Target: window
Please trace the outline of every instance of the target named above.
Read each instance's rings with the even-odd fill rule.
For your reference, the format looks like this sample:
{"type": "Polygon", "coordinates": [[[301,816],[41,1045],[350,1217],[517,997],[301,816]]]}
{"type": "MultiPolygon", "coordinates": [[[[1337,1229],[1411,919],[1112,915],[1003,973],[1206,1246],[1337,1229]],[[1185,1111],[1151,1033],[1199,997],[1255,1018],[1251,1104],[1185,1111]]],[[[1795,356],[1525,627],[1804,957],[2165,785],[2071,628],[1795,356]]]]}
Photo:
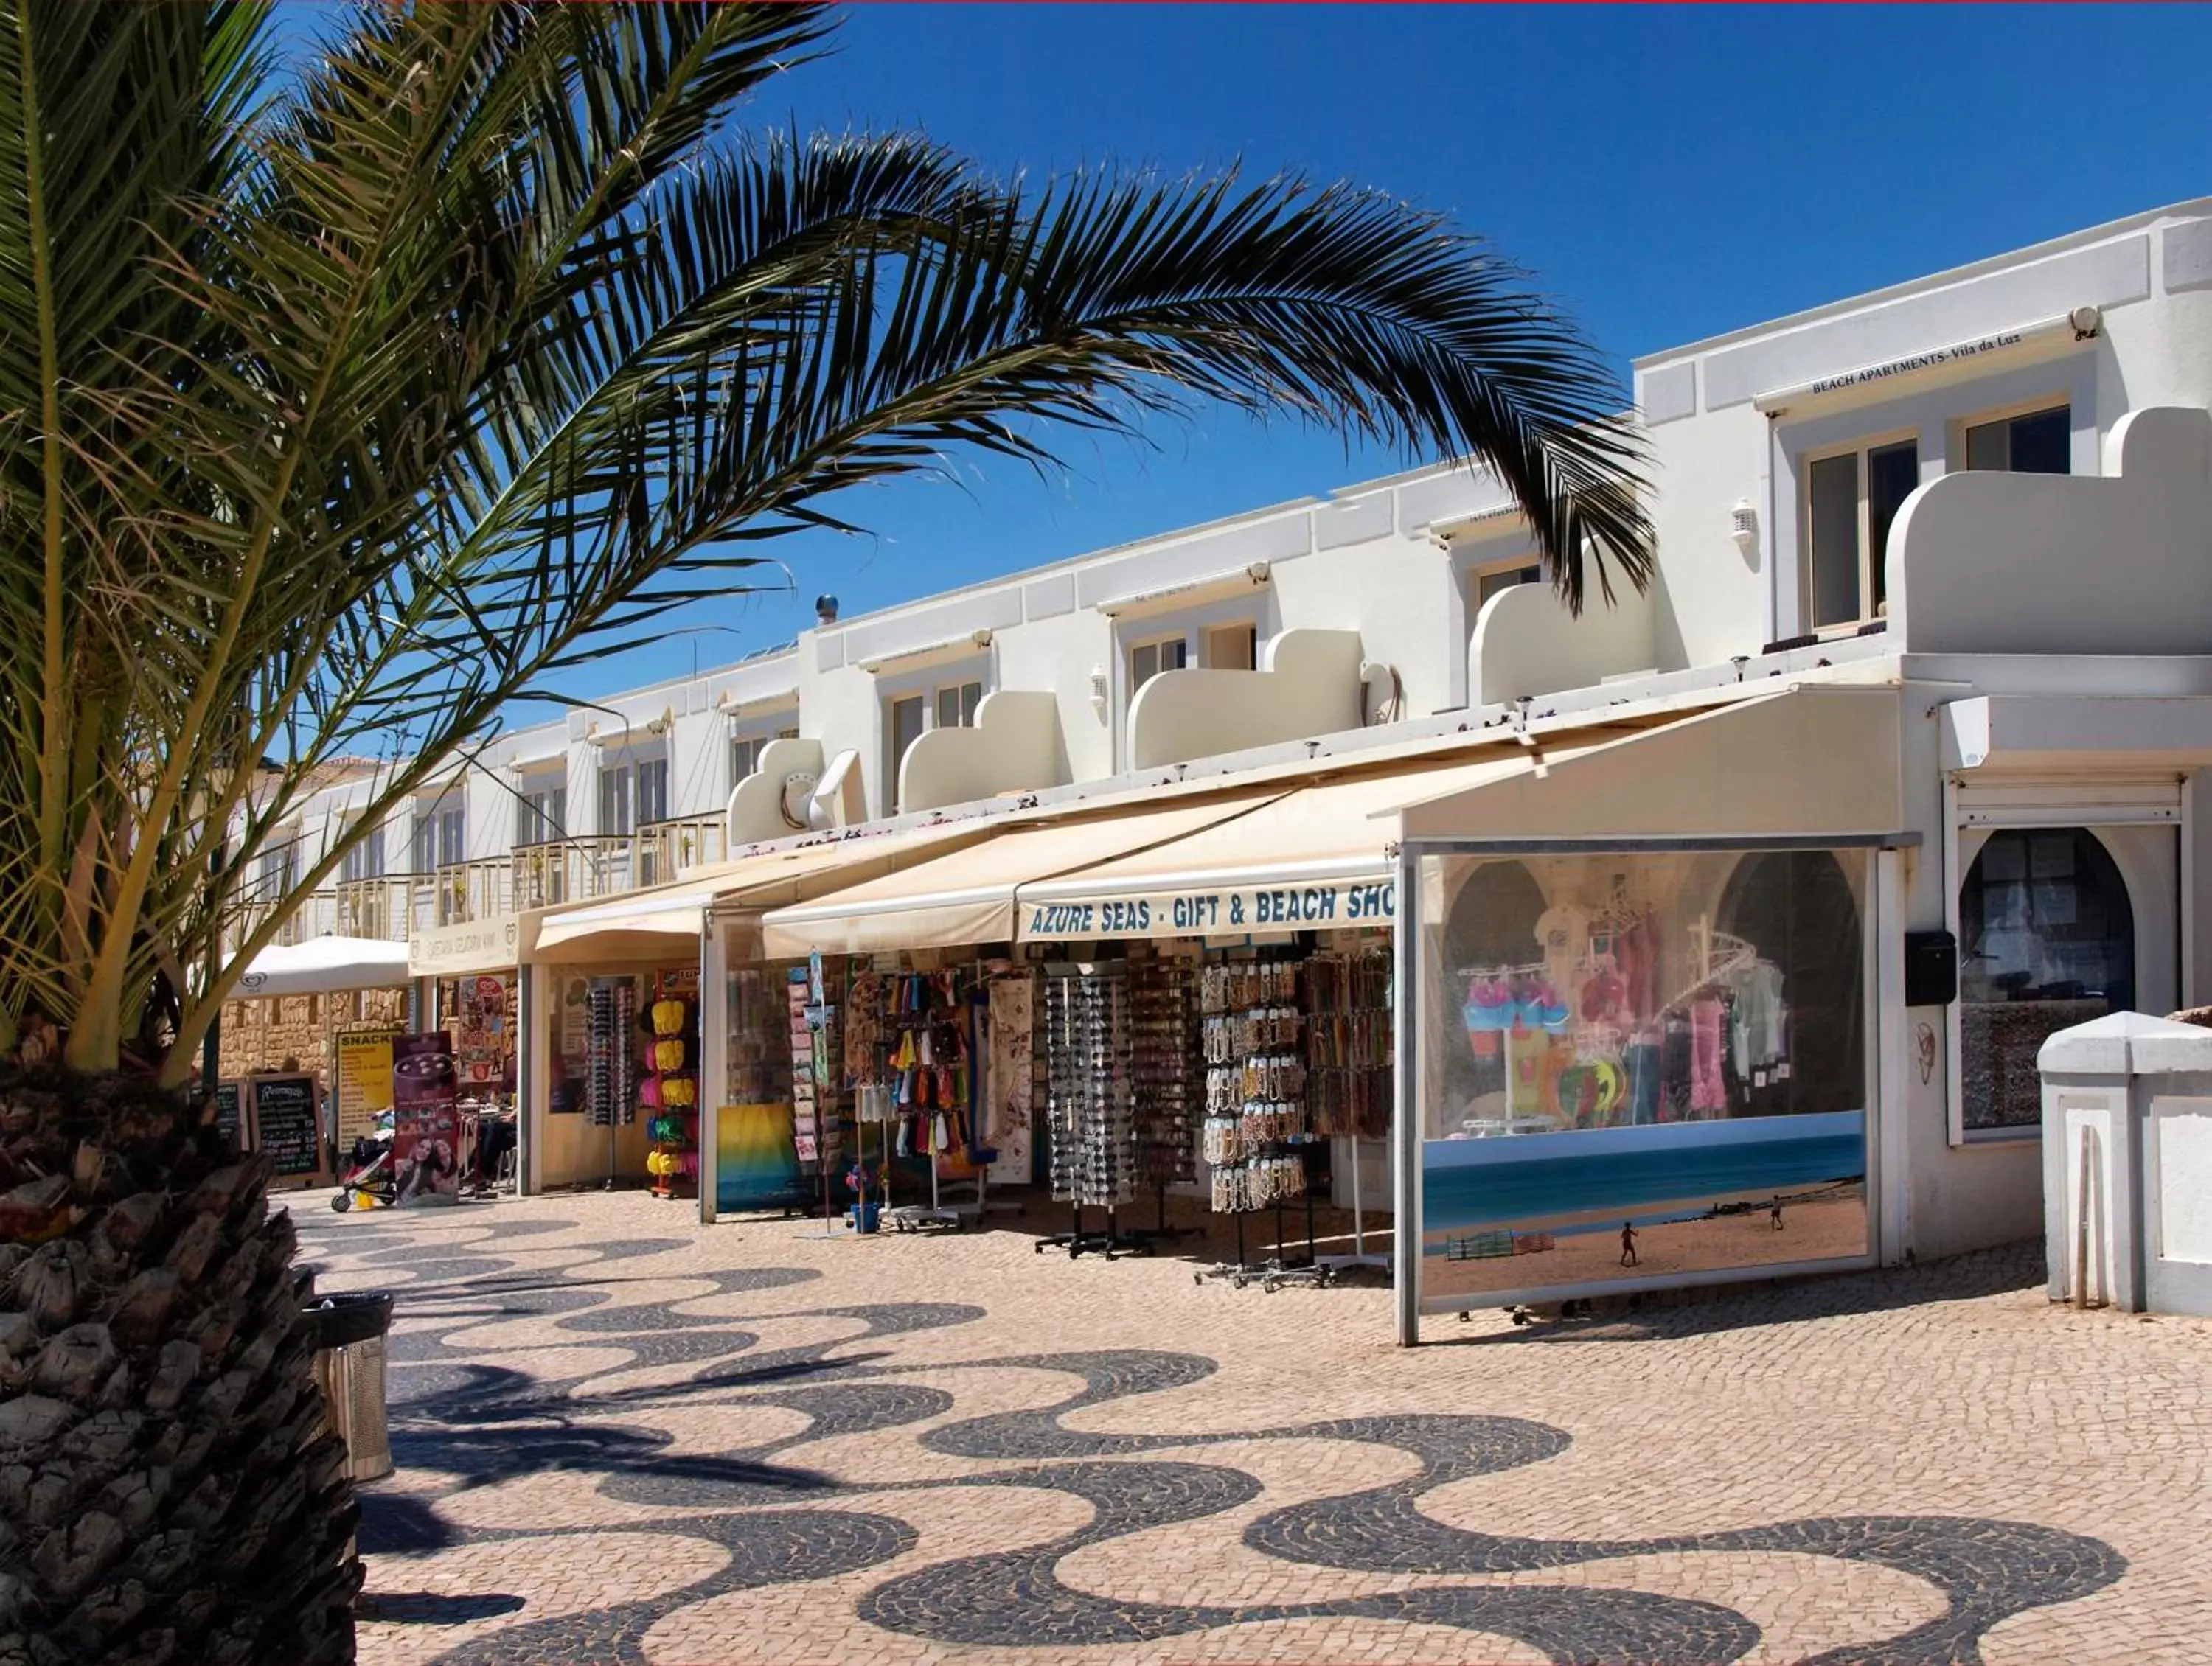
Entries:
{"type": "Polygon", "coordinates": [[[886,772],[892,811],[896,813],[899,766],[910,746],[924,731],[927,704],[923,696],[917,694],[891,700],[888,704],[888,724],[889,766],[886,772]]]}
{"type": "Polygon", "coordinates": [[[518,801],[516,845],[524,845],[553,842],[565,836],[566,788],[562,786],[526,787],[518,801]]]}
{"type": "Polygon", "coordinates": [[[1809,625],[1816,630],[1881,617],[1886,609],[1886,550],[1891,526],[1904,500],[1918,483],[1917,442],[1906,440],[1854,450],[1812,460],[1808,470],[1808,549],[1809,625]]]}
{"type": "Polygon", "coordinates": [[[414,827],[414,872],[429,873],[442,866],[453,865],[465,860],[465,803],[455,794],[432,803],[417,804],[414,827]]]}
{"type": "Polygon", "coordinates": [[[1204,663],[1208,669],[1255,671],[1257,668],[1257,627],[1245,622],[1234,625],[1208,628],[1205,633],[1204,663]]]}
{"type": "MultiPolygon", "coordinates": [[[[385,840],[382,827],[373,828],[358,842],[347,850],[341,858],[340,876],[342,882],[356,882],[381,877],[384,872],[385,840]]],[[[360,817],[349,819],[344,828],[349,836],[359,829],[360,817]]]]}
{"type": "Polygon", "coordinates": [[[1479,570],[1469,575],[1474,591],[1473,603],[1476,612],[1495,595],[1519,585],[1539,582],[1543,577],[1540,564],[1533,557],[1509,564],[1479,570]]]}
{"type": "Polygon", "coordinates": [[[934,728],[972,727],[984,692],[980,680],[941,687],[937,692],[934,728]]]}
{"type": "Polygon", "coordinates": [[[2004,829],[1992,833],[1972,863],[1960,893],[1960,1015],[1963,1128],[1969,1132],[2035,1128],[2041,1123],[2041,1091],[2035,1056],[2045,1039],[2059,1029],[2135,1006],[2136,942],[2131,906],[2124,880],[2104,844],[2084,828],[2004,829]]]}
{"type": "Polygon", "coordinates": [[[632,770],[628,765],[602,766],[599,775],[599,797],[598,833],[603,836],[627,835],[635,830],[632,770]]]}
{"type": "Polygon", "coordinates": [[[666,820],[668,816],[668,764],[665,758],[642,760],[635,766],[635,825],[640,827],[666,820]]]}
{"type": "Polygon", "coordinates": [[[2070,474],[2070,405],[2063,404],[2033,412],[1972,424],[1965,428],[1965,455],[1966,470],[2063,475],[2070,474]]]}
{"type": "Polygon", "coordinates": [[[260,854],[258,868],[258,886],[264,902],[273,903],[293,889],[297,875],[297,831],[288,829],[276,835],[277,842],[260,854]]]}
{"type": "Polygon", "coordinates": [[[775,734],[733,737],[731,745],[731,780],[732,786],[760,771],[763,754],[774,740],[797,739],[799,732],[795,727],[779,729],[775,734]]]}
{"type": "Polygon", "coordinates": [[[1184,669],[1188,663],[1188,644],[1185,637],[1180,635],[1133,646],[1131,651],[1130,692],[1132,696],[1155,675],[1164,671],[1184,669]]]}

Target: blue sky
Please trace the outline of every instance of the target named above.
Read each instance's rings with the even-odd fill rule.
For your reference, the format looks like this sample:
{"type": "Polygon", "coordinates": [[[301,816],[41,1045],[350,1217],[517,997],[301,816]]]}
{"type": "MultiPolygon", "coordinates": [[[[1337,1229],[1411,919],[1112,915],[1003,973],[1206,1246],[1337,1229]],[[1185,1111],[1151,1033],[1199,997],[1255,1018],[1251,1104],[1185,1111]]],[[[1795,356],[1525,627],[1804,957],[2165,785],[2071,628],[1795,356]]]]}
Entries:
{"type": "MultiPolygon", "coordinates": [[[[762,120],[830,129],[915,126],[994,168],[1044,173],[1107,163],[1181,171],[1227,165],[1354,179],[1449,212],[1565,300],[1624,374],[1630,357],[1991,254],[2130,212],[2212,191],[2201,74],[2212,56],[2212,9],[2189,6],[1538,7],[877,4],[848,13],[830,58],[794,72],[756,106],[762,120]]],[[[913,480],[840,500],[872,537],[792,541],[793,592],[711,605],[690,620],[702,633],[592,666],[569,691],[592,695],[726,660],[793,635],[825,590],[852,613],[1389,471],[1408,459],[1346,450],[1335,437],[1207,410],[1193,424],[1160,427],[1150,448],[1076,439],[1064,478],[967,459],[963,487],[913,480]]]]}

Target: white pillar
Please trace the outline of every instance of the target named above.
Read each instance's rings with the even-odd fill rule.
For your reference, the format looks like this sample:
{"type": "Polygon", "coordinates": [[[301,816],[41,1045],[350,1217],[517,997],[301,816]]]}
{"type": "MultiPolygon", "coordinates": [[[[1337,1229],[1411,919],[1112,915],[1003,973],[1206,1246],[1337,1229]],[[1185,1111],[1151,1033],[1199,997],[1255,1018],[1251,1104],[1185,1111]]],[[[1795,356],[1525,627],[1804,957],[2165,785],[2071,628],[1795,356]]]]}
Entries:
{"type": "Polygon", "coordinates": [[[1418,983],[1422,971],[1418,948],[1421,930],[1419,862],[1401,849],[1397,869],[1394,939],[1395,1111],[1391,1133],[1394,1183],[1394,1249],[1392,1275],[1398,1344],[1416,1347],[1419,1342],[1421,1251],[1420,1158],[1424,1124],[1421,1112],[1419,1052],[1425,1042],[1417,1021],[1424,1005],[1418,983]]]}
{"type": "Polygon", "coordinates": [[[709,912],[704,917],[702,926],[699,1001],[700,1047],[696,1087],[698,1120],[698,1208],[702,1225],[715,1222],[718,1182],[719,1114],[728,1079],[728,951],[726,923],[709,912]]]}

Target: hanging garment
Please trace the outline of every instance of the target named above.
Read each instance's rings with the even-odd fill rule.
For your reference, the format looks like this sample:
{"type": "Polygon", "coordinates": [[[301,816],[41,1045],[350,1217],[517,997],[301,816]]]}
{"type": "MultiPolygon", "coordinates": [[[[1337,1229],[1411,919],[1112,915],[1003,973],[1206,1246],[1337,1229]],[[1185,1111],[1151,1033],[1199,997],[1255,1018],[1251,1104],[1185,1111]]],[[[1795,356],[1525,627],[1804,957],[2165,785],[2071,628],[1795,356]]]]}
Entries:
{"type": "Polygon", "coordinates": [[[1734,1050],[1736,1073],[1748,1081],[1755,1069],[1766,1067],[1786,1056],[1786,1006],[1783,998],[1784,976],[1772,961],[1759,960],[1734,970],[1724,982],[1735,1000],[1736,1020],[1734,1050]]]}
{"type": "Polygon", "coordinates": [[[1693,1003],[1690,1022],[1692,1049],[1689,1109],[1694,1116],[1716,1116],[1725,1113],[1727,1104],[1722,1061],[1724,1008],[1718,997],[1706,997],[1693,1003]]]}

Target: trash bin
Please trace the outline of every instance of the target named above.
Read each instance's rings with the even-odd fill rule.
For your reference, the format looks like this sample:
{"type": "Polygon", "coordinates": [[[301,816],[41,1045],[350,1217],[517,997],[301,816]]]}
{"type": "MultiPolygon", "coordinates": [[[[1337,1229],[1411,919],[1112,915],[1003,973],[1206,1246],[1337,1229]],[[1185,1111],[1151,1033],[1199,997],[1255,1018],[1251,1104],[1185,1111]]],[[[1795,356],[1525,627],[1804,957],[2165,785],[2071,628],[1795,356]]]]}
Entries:
{"type": "Polygon", "coordinates": [[[348,1451],[347,1475],[356,1482],[382,1478],[393,1471],[386,1417],[386,1372],[389,1330],[395,1298],[384,1293],[325,1295],[302,1309],[317,1329],[315,1368],[332,1429],[344,1442],[348,1451]]]}

